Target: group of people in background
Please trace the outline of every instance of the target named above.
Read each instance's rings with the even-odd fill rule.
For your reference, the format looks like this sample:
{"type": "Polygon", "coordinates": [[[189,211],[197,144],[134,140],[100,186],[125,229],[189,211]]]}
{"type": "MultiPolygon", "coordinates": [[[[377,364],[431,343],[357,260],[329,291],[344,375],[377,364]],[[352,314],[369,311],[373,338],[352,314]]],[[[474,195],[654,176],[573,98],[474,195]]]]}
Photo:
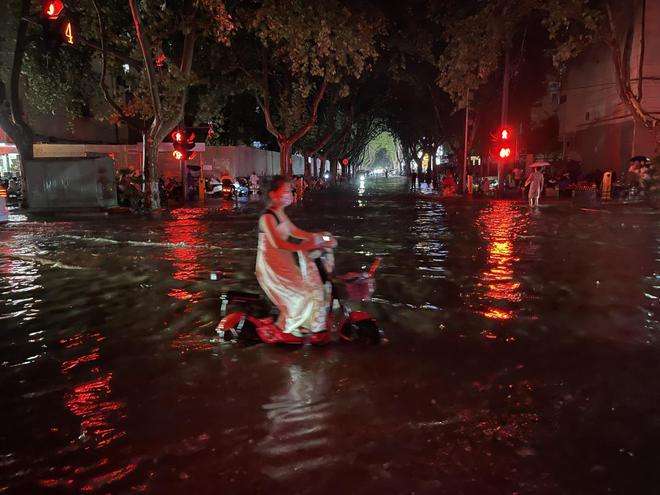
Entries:
{"type": "MultiPolygon", "coordinates": [[[[631,159],[623,175],[619,176],[613,169],[605,170],[597,169],[582,173],[582,164],[574,162],[543,163],[548,166],[540,166],[533,164],[526,169],[521,165],[517,165],[507,171],[499,185],[496,177],[485,176],[481,177],[471,177],[472,191],[474,195],[488,196],[521,197],[528,199],[531,207],[537,207],[540,197],[571,198],[578,192],[585,191],[595,197],[604,197],[624,199],[648,196],[655,187],[655,170],[651,161],[642,155],[631,159]]],[[[414,170],[410,175],[410,191],[439,191],[443,197],[455,195],[462,190],[462,185],[458,184],[451,170],[443,172],[417,174],[414,170]]]]}
{"type": "Polygon", "coordinates": [[[441,192],[444,197],[454,196],[458,193],[457,183],[452,172],[448,171],[442,174],[424,173],[418,175],[417,173],[413,171],[410,177],[410,190],[414,191],[419,190],[423,192],[437,191],[441,192]]]}
{"type": "Polygon", "coordinates": [[[19,177],[10,177],[6,178],[0,179],[0,186],[6,191],[7,195],[10,199],[20,198],[21,194],[21,182],[19,177]]]}

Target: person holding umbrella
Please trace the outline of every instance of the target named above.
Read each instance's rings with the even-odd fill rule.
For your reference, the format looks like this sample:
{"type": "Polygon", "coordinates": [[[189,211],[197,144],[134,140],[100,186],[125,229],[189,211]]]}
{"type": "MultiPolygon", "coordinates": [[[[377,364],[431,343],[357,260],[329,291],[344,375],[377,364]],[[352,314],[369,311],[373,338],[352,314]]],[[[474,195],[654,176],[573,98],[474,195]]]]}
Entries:
{"type": "Polygon", "coordinates": [[[529,186],[528,196],[530,207],[538,207],[538,203],[541,192],[544,186],[544,177],[541,171],[541,168],[549,164],[546,162],[537,162],[530,165],[532,172],[527,178],[525,183],[525,187],[529,186]]]}

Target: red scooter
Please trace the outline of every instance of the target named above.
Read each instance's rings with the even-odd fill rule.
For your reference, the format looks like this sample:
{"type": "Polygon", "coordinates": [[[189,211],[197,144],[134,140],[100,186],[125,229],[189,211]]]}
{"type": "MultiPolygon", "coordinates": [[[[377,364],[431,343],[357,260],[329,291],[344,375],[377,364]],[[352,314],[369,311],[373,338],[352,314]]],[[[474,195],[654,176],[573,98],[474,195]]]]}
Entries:
{"type": "Polygon", "coordinates": [[[361,301],[370,297],[375,289],[374,276],[381,261],[378,257],[367,272],[352,272],[329,279],[332,285],[332,303],[327,320],[328,331],[310,335],[308,339],[296,337],[283,331],[275,325],[275,316],[273,310],[259,294],[234,291],[229,291],[221,296],[221,309],[222,319],[216,329],[222,342],[230,342],[248,345],[260,343],[277,344],[301,344],[307,340],[313,344],[324,344],[334,340],[345,342],[368,344],[378,344],[386,341],[384,334],[375,319],[367,311],[352,311],[348,303],[352,301],[361,301]],[[339,323],[334,327],[334,306],[339,306],[339,323]],[[240,309],[228,313],[230,306],[239,305],[240,309]]]}

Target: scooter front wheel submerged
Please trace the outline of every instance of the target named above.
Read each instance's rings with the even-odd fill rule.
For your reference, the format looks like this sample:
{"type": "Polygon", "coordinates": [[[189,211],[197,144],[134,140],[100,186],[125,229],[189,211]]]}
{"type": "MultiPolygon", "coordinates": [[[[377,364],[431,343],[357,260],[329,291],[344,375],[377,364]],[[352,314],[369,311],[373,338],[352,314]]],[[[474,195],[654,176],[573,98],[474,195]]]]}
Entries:
{"type": "Polygon", "coordinates": [[[362,311],[352,311],[339,327],[339,336],[342,341],[352,343],[369,344],[373,345],[383,343],[387,341],[383,332],[375,319],[369,313],[362,311]]]}
{"type": "Polygon", "coordinates": [[[242,312],[235,312],[227,315],[221,320],[216,329],[222,342],[228,342],[239,343],[245,345],[252,345],[262,342],[257,332],[258,322],[253,318],[242,312]]]}

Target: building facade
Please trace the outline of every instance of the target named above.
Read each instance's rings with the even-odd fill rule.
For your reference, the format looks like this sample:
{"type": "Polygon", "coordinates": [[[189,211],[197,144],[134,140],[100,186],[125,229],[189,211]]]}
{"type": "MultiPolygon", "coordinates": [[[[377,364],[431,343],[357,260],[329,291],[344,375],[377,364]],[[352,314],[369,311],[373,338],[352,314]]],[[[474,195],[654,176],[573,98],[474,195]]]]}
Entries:
{"type": "MultiPolygon", "coordinates": [[[[561,83],[558,112],[559,122],[559,132],[564,158],[582,162],[584,171],[598,169],[612,169],[618,172],[622,171],[629,158],[634,155],[654,156],[656,143],[652,132],[635,122],[630,112],[619,96],[614,66],[610,50],[604,46],[597,46],[584,53],[571,63],[561,83]]],[[[637,96],[641,90],[641,104],[647,110],[660,117],[660,0],[649,0],[641,3],[642,7],[635,13],[630,65],[631,85],[637,96]]]]}

